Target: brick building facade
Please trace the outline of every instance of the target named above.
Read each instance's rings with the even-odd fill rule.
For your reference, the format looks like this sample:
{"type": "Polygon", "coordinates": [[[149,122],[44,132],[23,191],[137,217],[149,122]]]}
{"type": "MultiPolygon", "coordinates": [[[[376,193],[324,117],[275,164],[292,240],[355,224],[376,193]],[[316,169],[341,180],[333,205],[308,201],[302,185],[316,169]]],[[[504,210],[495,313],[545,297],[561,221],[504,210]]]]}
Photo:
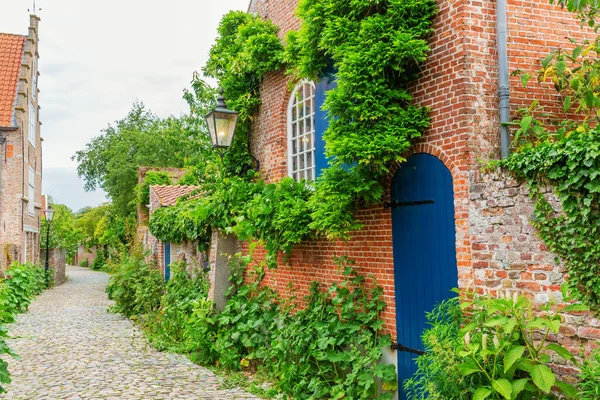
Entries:
{"type": "Polygon", "coordinates": [[[38,68],[38,31],[39,17],[31,15],[28,35],[0,34],[0,227],[0,271],[13,261],[38,263],[40,249],[39,242],[41,209],[42,159],[42,140],[40,134],[39,109],[38,68]]]}
{"type": "MultiPolygon", "coordinates": [[[[472,288],[493,294],[507,290],[524,293],[541,303],[562,299],[559,291],[565,272],[539,238],[529,222],[533,208],[525,187],[502,173],[485,174],[481,172],[482,161],[499,157],[498,58],[496,47],[496,3],[465,0],[438,1],[439,11],[434,23],[435,32],[429,40],[432,52],[412,90],[416,102],[430,108],[431,126],[406,155],[431,154],[446,167],[452,178],[456,265],[456,284],[463,289],[472,288]]],[[[358,216],[365,226],[347,242],[319,240],[304,243],[295,247],[292,256],[285,262],[282,258],[277,269],[267,271],[264,282],[284,296],[289,294],[289,284],[293,283],[295,296],[306,294],[312,281],[317,280],[326,284],[341,279],[334,261],[335,256],[347,256],[356,261],[356,267],[362,275],[374,278],[383,288],[387,307],[383,314],[385,329],[396,340],[403,322],[397,311],[397,289],[402,277],[395,262],[392,211],[384,205],[393,198],[390,188],[394,180],[393,173],[389,178],[384,202],[360,211],[358,216]]],[[[556,48],[569,46],[567,37],[581,38],[589,34],[571,14],[546,0],[524,1],[508,0],[508,51],[510,72],[518,69],[534,72],[539,68],[539,61],[556,48]]],[[[288,133],[292,123],[288,108],[293,101],[289,86],[291,77],[282,70],[267,74],[261,86],[261,106],[253,121],[249,140],[251,153],[260,161],[262,178],[273,183],[290,174],[290,151],[288,133]]],[[[581,344],[587,353],[595,348],[600,337],[600,321],[591,314],[578,313],[564,316],[566,325],[555,339],[578,355],[581,344]]],[[[284,39],[287,31],[299,28],[299,20],[294,16],[297,0],[252,0],[248,11],[271,20],[280,28],[280,38],[284,39]]],[[[547,84],[534,82],[525,90],[517,77],[510,79],[510,106],[513,113],[539,97],[549,109],[560,107],[555,91],[547,84]]],[[[568,366],[554,365],[565,375],[574,372],[568,366]]],[[[217,257],[213,240],[211,265],[217,257]]],[[[386,354],[390,362],[396,362],[396,354],[386,354]]],[[[265,253],[258,250],[253,254],[257,260],[265,253]]],[[[419,290],[430,290],[426,285],[419,290]]]]}

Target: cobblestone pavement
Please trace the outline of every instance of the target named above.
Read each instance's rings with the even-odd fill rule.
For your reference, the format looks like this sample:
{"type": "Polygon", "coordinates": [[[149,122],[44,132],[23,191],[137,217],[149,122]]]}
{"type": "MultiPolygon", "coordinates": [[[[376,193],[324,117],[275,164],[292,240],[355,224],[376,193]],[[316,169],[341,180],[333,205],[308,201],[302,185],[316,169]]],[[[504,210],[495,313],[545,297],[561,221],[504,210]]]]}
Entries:
{"type": "Polygon", "coordinates": [[[242,399],[256,398],[238,390],[219,390],[219,379],[211,371],[195,365],[183,356],[157,352],[149,346],[143,335],[130,321],[119,315],[108,313],[107,309],[111,304],[104,291],[108,278],[106,274],[78,267],[68,267],[69,282],[45,292],[32,303],[28,312],[19,316],[16,323],[9,326],[10,333],[15,339],[11,340],[11,347],[23,358],[19,361],[9,361],[14,380],[8,387],[8,394],[0,395],[0,399],[41,399],[45,400],[72,399],[242,399]]]}

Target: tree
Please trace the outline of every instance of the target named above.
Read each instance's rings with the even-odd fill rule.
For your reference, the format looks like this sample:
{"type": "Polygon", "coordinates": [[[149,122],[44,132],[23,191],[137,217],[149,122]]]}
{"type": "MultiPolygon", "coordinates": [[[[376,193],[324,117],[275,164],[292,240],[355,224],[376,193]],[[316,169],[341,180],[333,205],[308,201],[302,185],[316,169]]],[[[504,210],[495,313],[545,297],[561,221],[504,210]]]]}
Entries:
{"type": "MultiPolygon", "coordinates": [[[[78,247],[79,243],[83,236],[83,232],[77,225],[77,221],[73,212],[66,205],[60,204],[51,204],[55,212],[54,218],[51,224],[49,243],[49,248],[58,248],[66,250],[67,263],[73,263],[78,247]]],[[[46,249],[46,240],[48,228],[48,223],[44,217],[41,223],[41,248],[46,249]]]]}
{"type": "Polygon", "coordinates": [[[126,217],[135,214],[135,188],[138,182],[138,168],[142,166],[161,167],[183,167],[188,159],[195,158],[202,143],[196,123],[188,117],[161,119],[146,108],[142,102],[136,102],[127,116],[106,128],[101,135],[94,138],[87,144],[85,149],[77,152],[72,158],[78,162],[78,176],[85,178],[85,190],[93,190],[99,187],[106,191],[113,204],[114,212],[122,217],[126,217]]]}

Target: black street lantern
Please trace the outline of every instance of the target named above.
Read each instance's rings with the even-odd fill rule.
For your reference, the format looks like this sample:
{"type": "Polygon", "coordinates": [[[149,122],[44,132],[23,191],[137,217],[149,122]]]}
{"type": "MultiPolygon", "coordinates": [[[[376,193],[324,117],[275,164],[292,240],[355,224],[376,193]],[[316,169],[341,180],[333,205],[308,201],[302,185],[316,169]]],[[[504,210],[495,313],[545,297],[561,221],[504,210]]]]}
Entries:
{"type": "Polygon", "coordinates": [[[217,107],[206,116],[206,120],[209,130],[210,137],[214,148],[220,148],[225,149],[230,147],[233,141],[239,113],[232,110],[228,110],[225,101],[222,88],[220,88],[217,107]]]}
{"type": "Polygon", "coordinates": [[[49,203],[47,208],[44,212],[45,218],[47,222],[47,226],[46,249],[45,270],[47,285],[50,283],[49,266],[49,251],[50,253],[49,244],[49,238],[51,223],[52,223],[55,211],[52,209],[49,203]]]}

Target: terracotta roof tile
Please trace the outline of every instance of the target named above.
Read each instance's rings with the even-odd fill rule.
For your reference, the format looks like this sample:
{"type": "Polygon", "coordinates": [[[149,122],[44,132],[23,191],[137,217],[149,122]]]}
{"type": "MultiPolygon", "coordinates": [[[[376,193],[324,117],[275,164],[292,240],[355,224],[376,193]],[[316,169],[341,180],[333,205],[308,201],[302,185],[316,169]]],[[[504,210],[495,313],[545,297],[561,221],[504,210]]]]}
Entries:
{"type": "Polygon", "coordinates": [[[151,188],[157,196],[162,207],[163,206],[171,206],[176,205],[177,199],[190,193],[200,188],[199,186],[185,185],[152,185],[151,188]]]}
{"type": "Polygon", "coordinates": [[[26,41],[26,36],[0,33],[0,126],[13,126],[13,116],[15,105],[21,65],[26,41]]]}

